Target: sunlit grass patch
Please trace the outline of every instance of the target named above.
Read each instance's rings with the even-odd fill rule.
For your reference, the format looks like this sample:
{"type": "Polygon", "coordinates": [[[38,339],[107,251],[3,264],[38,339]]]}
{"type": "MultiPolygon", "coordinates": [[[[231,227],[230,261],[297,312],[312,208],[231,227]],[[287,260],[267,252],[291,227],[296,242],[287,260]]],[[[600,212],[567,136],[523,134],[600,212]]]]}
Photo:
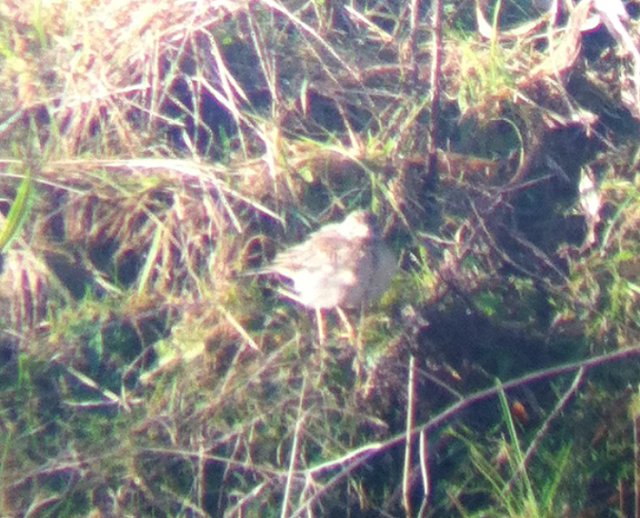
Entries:
{"type": "Polygon", "coordinates": [[[619,51],[620,40],[581,34],[578,25],[590,1],[557,19],[517,1],[445,2],[442,28],[431,22],[438,6],[303,4],[268,2],[91,2],[5,2],[0,11],[0,137],[0,515],[5,516],[359,516],[545,516],[629,513],[634,495],[636,362],[638,202],[634,62],[619,51]],[[282,296],[283,278],[257,274],[280,251],[304,240],[310,233],[359,209],[373,210],[400,269],[379,302],[346,311],[354,336],[332,309],[325,312],[326,340],[321,344],[315,312],[282,296]],[[584,171],[592,172],[592,198],[585,199],[584,171]],[[596,485],[603,491],[598,506],[590,498],[596,485]],[[560,43],[573,52],[552,54],[560,43]],[[484,28],[478,9],[492,21],[484,28]]]}

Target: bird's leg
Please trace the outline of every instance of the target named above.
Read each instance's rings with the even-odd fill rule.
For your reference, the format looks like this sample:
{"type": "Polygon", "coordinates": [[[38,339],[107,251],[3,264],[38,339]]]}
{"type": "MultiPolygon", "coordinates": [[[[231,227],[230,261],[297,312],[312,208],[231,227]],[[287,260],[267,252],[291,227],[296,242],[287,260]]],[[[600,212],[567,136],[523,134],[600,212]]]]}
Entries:
{"type": "MultiPolygon", "coordinates": [[[[349,344],[356,348],[356,354],[353,360],[353,370],[358,384],[359,386],[363,373],[363,359],[362,355],[363,351],[362,336],[360,332],[356,334],[355,330],[348,319],[346,314],[340,307],[336,307],[337,312],[344,325],[347,329],[349,344]]],[[[362,329],[363,320],[364,318],[364,306],[362,304],[360,314],[360,322],[359,329],[362,329]]]]}
{"type": "Polygon", "coordinates": [[[359,352],[362,352],[364,348],[362,341],[362,335],[361,331],[364,329],[365,311],[366,306],[364,302],[360,306],[360,318],[359,325],[358,340],[356,344],[356,347],[359,352]]]}
{"type": "Polygon", "coordinates": [[[319,336],[319,341],[321,346],[324,345],[325,341],[324,320],[323,319],[322,311],[320,308],[316,308],[315,310],[319,336]]]}
{"type": "Polygon", "coordinates": [[[343,310],[339,307],[336,307],[336,311],[343,323],[346,329],[349,342],[352,346],[356,344],[356,335],[355,331],[353,327],[349,321],[347,316],[343,310]]]}

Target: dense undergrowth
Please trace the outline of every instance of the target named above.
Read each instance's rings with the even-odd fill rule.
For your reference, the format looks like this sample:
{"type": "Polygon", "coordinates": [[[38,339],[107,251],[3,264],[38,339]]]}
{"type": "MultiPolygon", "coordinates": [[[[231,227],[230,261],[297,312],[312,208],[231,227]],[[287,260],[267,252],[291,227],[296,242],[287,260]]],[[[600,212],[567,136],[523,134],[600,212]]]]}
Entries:
{"type": "Polygon", "coordinates": [[[145,2],[89,0],[47,3],[35,1],[0,3],[0,262],[0,516],[275,516],[602,517],[637,516],[639,451],[640,187],[638,180],[639,64],[629,42],[639,40],[634,1],[626,5],[630,20],[582,1],[573,10],[547,11],[523,0],[419,2],[145,2]],[[328,341],[320,347],[314,315],[278,295],[278,279],[250,274],[286,246],[359,207],[374,210],[398,259],[399,272],[379,304],[350,314],[358,335],[353,343],[345,338],[337,315],[328,313],[328,341]]]}

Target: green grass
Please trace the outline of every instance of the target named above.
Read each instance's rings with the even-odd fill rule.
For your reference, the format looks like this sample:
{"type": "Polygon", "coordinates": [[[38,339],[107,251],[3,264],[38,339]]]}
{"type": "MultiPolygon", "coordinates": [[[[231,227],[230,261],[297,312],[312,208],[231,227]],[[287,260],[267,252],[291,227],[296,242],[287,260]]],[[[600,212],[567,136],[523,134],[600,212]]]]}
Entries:
{"type": "Polygon", "coordinates": [[[582,42],[584,52],[565,75],[547,72],[549,31],[538,14],[519,1],[490,2],[484,13],[493,29],[489,39],[478,33],[473,3],[444,2],[439,110],[432,109],[432,42],[439,34],[420,11],[417,22],[391,3],[355,6],[324,3],[189,4],[166,0],[149,4],[107,4],[79,0],[75,3],[7,5],[0,26],[0,52],[6,59],[0,83],[0,516],[280,516],[380,516],[479,517],[632,516],[636,496],[638,345],[638,210],[636,114],[625,102],[633,90],[632,65],[617,57],[615,43],[582,42]],[[401,268],[381,301],[348,314],[358,337],[350,344],[338,315],[327,312],[327,343],[319,345],[315,315],[278,295],[279,279],[250,274],[319,227],[361,207],[374,210],[401,268]],[[602,202],[596,243],[588,247],[578,190],[581,168],[594,172],[602,202]],[[429,170],[430,139],[436,143],[435,170],[429,170]],[[590,110],[604,122],[596,127],[583,115],[590,110]]]}

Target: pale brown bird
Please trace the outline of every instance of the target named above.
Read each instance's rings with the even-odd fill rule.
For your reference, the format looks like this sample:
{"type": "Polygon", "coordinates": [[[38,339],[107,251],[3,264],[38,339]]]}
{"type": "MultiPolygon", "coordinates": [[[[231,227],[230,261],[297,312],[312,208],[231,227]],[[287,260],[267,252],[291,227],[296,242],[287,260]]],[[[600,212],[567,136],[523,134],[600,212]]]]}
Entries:
{"type": "Polygon", "coordinates": [[[284,295],[317,312],[320,337],[320,342],[324,341],[321,310],[335,308],[347,326],[351,335],[353,331],[341,309],[361,306],[369,302],[377,300],[386,290],[396,270],[396,260],[390,249],[383,241],[377,226],[375,217],[370,211],[358,211],[350,213],[341,223],[327,224],[309,236],[307,240],[278,253],[273,262],[261,273],[275,273],[291,280],[293,291],[282,291],[284,295]]]}

